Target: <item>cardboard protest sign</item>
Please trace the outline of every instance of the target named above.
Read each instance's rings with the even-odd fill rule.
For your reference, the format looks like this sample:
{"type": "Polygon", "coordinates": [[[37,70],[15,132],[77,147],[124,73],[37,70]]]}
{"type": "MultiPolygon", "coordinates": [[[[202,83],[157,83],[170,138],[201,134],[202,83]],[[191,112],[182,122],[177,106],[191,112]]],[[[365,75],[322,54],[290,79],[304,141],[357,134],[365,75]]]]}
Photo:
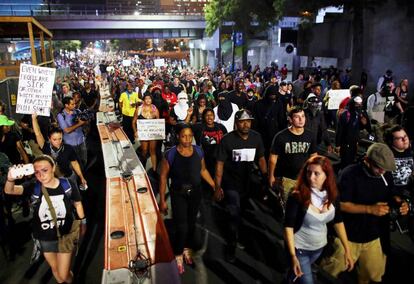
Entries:
{"type": "Polygon", "coordinates": [[[165,66],[165,60],[163,59],[154,59],[154,66],[157,67],[161,67],[165,66]]]}
{"type": "Polygon", "coordinates": [[[39,115],[46,116],[50,116],[50,108],[51,104],[53,87],[55,78],[56,69],[25,64],[20,64],[20,73],[18,87],[18,92],[16,108],[16,113],[27,114],[37,113],[39,115]]]}
{"type": "Polygon", "coordinates": [[[137,124],[138,140],[142,141],[151,140],[161,140],[165,139],[165,120],[163,119],[137,119],[137,124]]]}
{"type": "Polygon", "coordinates": [[[349,89],[342,89],[338,90],[329,90],[329,98],[328,109],[331,110],[335,110],[339,108],[339,106],[343,99],[344,99],[351,96],[350,95],[349,89]]]}
{"type": "Polygon", "coordinates": [[[127,67],[131,66],[131,60],[127,59],[125,59],[122,61],[122,65],[125,67],[127,67]]]}

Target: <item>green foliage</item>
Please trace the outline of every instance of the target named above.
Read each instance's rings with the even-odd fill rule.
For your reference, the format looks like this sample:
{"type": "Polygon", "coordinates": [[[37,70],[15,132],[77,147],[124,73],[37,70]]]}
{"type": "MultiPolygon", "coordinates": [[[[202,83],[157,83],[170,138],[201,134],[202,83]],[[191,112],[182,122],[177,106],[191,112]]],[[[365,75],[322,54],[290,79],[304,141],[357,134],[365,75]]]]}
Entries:
{"type": "Polygon", "coordinates": [[[375,9],[379,5],[384,4],[388,0],[300,0],[299,3],[299,9],[303,11],[317,12],[319,8],[320,9],[325,7],[332,6],[340,7],[342,6],[349,9],[357,8],[358,9],[362,8],[362,7],[370,9],[375,9]]]}
{"type": "MultiPolygon", "coordinates": [[[[122,40],[118,40],[118,49],[123,50],[145,50],[149,48],[149,40],[145,39],[120,39],[122,40]]],[[[115,48],[112,49],[116,50],[115,48]]]]}
{"type": "Polygon", "coordinates": [[[82,43],[81,41],[77,40],[66,40],[64,41],[53,41],[53,49],[56,50],[64,50],[77,52],[77,49],[81,49],[82,43]]]}
{"type": "Polygon", "coordinates": [[[112,39],[107,46],[107,47],[109,50],[110,51],[115,51],[119,50],[120,44],[120,40],[116,39],[112,39]]]}
{"type": "Polygon", "coordinates": [[[211,0],[205,8],[206,32],[210,37],[215,31],[218,28],[226,21],[234,22],[235,29],[246,33],[251,34],[255,31],[259,31],[263,30],[277,22],[283,14],[283,6],[286,0],[262,0],[253,2],[246,0],[211,0]]]}
{"type": "Polygon", "coordinates": [[[163,50],[166,51],[175,51],[179,44],[177,40],[173,39],[165,39],[164,42],[163,50]]]}

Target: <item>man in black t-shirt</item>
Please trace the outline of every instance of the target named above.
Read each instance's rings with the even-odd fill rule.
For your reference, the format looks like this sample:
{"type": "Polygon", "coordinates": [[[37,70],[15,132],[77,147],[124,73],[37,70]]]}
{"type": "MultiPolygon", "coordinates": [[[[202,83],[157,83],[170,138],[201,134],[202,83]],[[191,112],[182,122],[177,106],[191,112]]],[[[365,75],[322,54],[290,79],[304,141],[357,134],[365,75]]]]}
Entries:
{"type": "Polygon", "coordinates": [[[226,255],[228,261],[233,262],[235,259],[235,250],[237,242],[238,228],[240,221],[240,217],[249,192],[249,179],[252,163],[258,162],[261,173],[267,177],[266,161],[264,157],[264,147],[260,134],[250,129],[253,118],[248,110],[238,110],[235,115],[235,122],[236,130],[225,135],[219,145],[217,153],[217,160],[215,178],[215,191],[214,195],[217,200],[222,200],[223,196],[229,219],[229,233],[227,239],[227,248],[226,255]]]}
{"type": "Polygon", "coordinates": [[[408,136],[405,130],[400,125],[396,125],[385,131],[384,138],[385,141],[392,151],[395,158],[396,170],[392,172],[393,179],[394,183],[394,193],[405,198],[412,198],[414,194],[412,186],[411,181],[414,177],[414,160],[413,153],[408,136]]]}
{"type": "MultiPolygon", "coordinates": [[[[341,209],[349,242],[350,252],[354,261],[358,263],[358,283],[381,282],[385,271],[386,255],[390,249],[389,214],[392,208],[397,210],[397,214],[406,215],[408,211],[408,204],[392,194],[393,180],[390,172],[396,170],[393,153],[386,144],[375,143],[368,148],[364,162],[347,166],[342,172],[338,180],[341,209]]],[[[344,258],[344,250],[337,239],[334,243],[335,250],[334,254],[323,261],[320,266],[331,275],[336,276],[346,269],[344,258]]]]}
{"type": "Polygon", "coordinates": [[[305,122],[305,114],[302,108],[298,107],[295,107],[290,110],[288,119],[291,126],[277,133],[273,139],[272,145],[270,149],[269,164],[269,184],[272,188],[277,185],[283,187],[283,197],[286,201],[291,190],[295,185],[297,176],[301,168],[309,157],[316,154],[316,145],[315,136],[308,130],[304,128],[305,122]]]}
{"type": "Polygon", "coordinates": [[[177,95],[183,91],[185,91],[184,85],[181,83],[179,77],[177,77],[175,76],[171,85],[170,86],[170,90],[177,95]]]}
{"type": "Polygon", "coordinates": [[[232,103],[236,104],[239,108],[240,109],[245,108],[248,102],[247,95],[245,92],[245,87],[243,81],[239,81],[236,85],[236,90],[234,90],[228,93],[228,97],[231,103],[232,103]]]}

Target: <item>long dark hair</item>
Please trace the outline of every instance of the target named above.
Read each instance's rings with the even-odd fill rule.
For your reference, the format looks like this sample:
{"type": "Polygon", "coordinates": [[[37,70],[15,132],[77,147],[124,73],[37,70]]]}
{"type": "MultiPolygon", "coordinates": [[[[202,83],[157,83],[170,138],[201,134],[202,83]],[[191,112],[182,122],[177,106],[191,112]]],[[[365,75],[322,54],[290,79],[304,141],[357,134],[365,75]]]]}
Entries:
{"type": "Polygon", "coordinates": [[[304,207],[308,207],[310,203],[311,197],[311,191],[310,186],[307,175],[308,167],[311,165],[320,165],[326,176],[326,179],[322,187],[322,190],[326,190],[327,194],[327,198],[328,206],[333,203],[336,199],[338,194],[333,167],[332,166],[330,160],[323,156],[317,155],[310,158],[306,161],[299,174],[296,185],[292,193],[292,194],[304,207]]]}

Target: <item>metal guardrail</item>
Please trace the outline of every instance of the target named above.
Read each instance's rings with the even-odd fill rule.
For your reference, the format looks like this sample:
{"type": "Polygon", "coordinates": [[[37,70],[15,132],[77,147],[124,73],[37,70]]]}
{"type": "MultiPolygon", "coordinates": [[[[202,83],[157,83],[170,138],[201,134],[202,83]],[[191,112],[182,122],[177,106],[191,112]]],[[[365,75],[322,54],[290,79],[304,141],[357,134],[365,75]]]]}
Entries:
{"type": "Polygon", "coordinates": [[[0,3],[0,16],[36,16],[59,15],[97,15],[95,16],[104,15],[204,15],[202,6],[190,6],[180,5],[168,6],[164,5],[157,7],[141,5],[137,10],[134,10],[129,7],[122,7],[122,5],[116,6],[109,6],[102,4],[32,4],[10,3],[0,3]]]}

